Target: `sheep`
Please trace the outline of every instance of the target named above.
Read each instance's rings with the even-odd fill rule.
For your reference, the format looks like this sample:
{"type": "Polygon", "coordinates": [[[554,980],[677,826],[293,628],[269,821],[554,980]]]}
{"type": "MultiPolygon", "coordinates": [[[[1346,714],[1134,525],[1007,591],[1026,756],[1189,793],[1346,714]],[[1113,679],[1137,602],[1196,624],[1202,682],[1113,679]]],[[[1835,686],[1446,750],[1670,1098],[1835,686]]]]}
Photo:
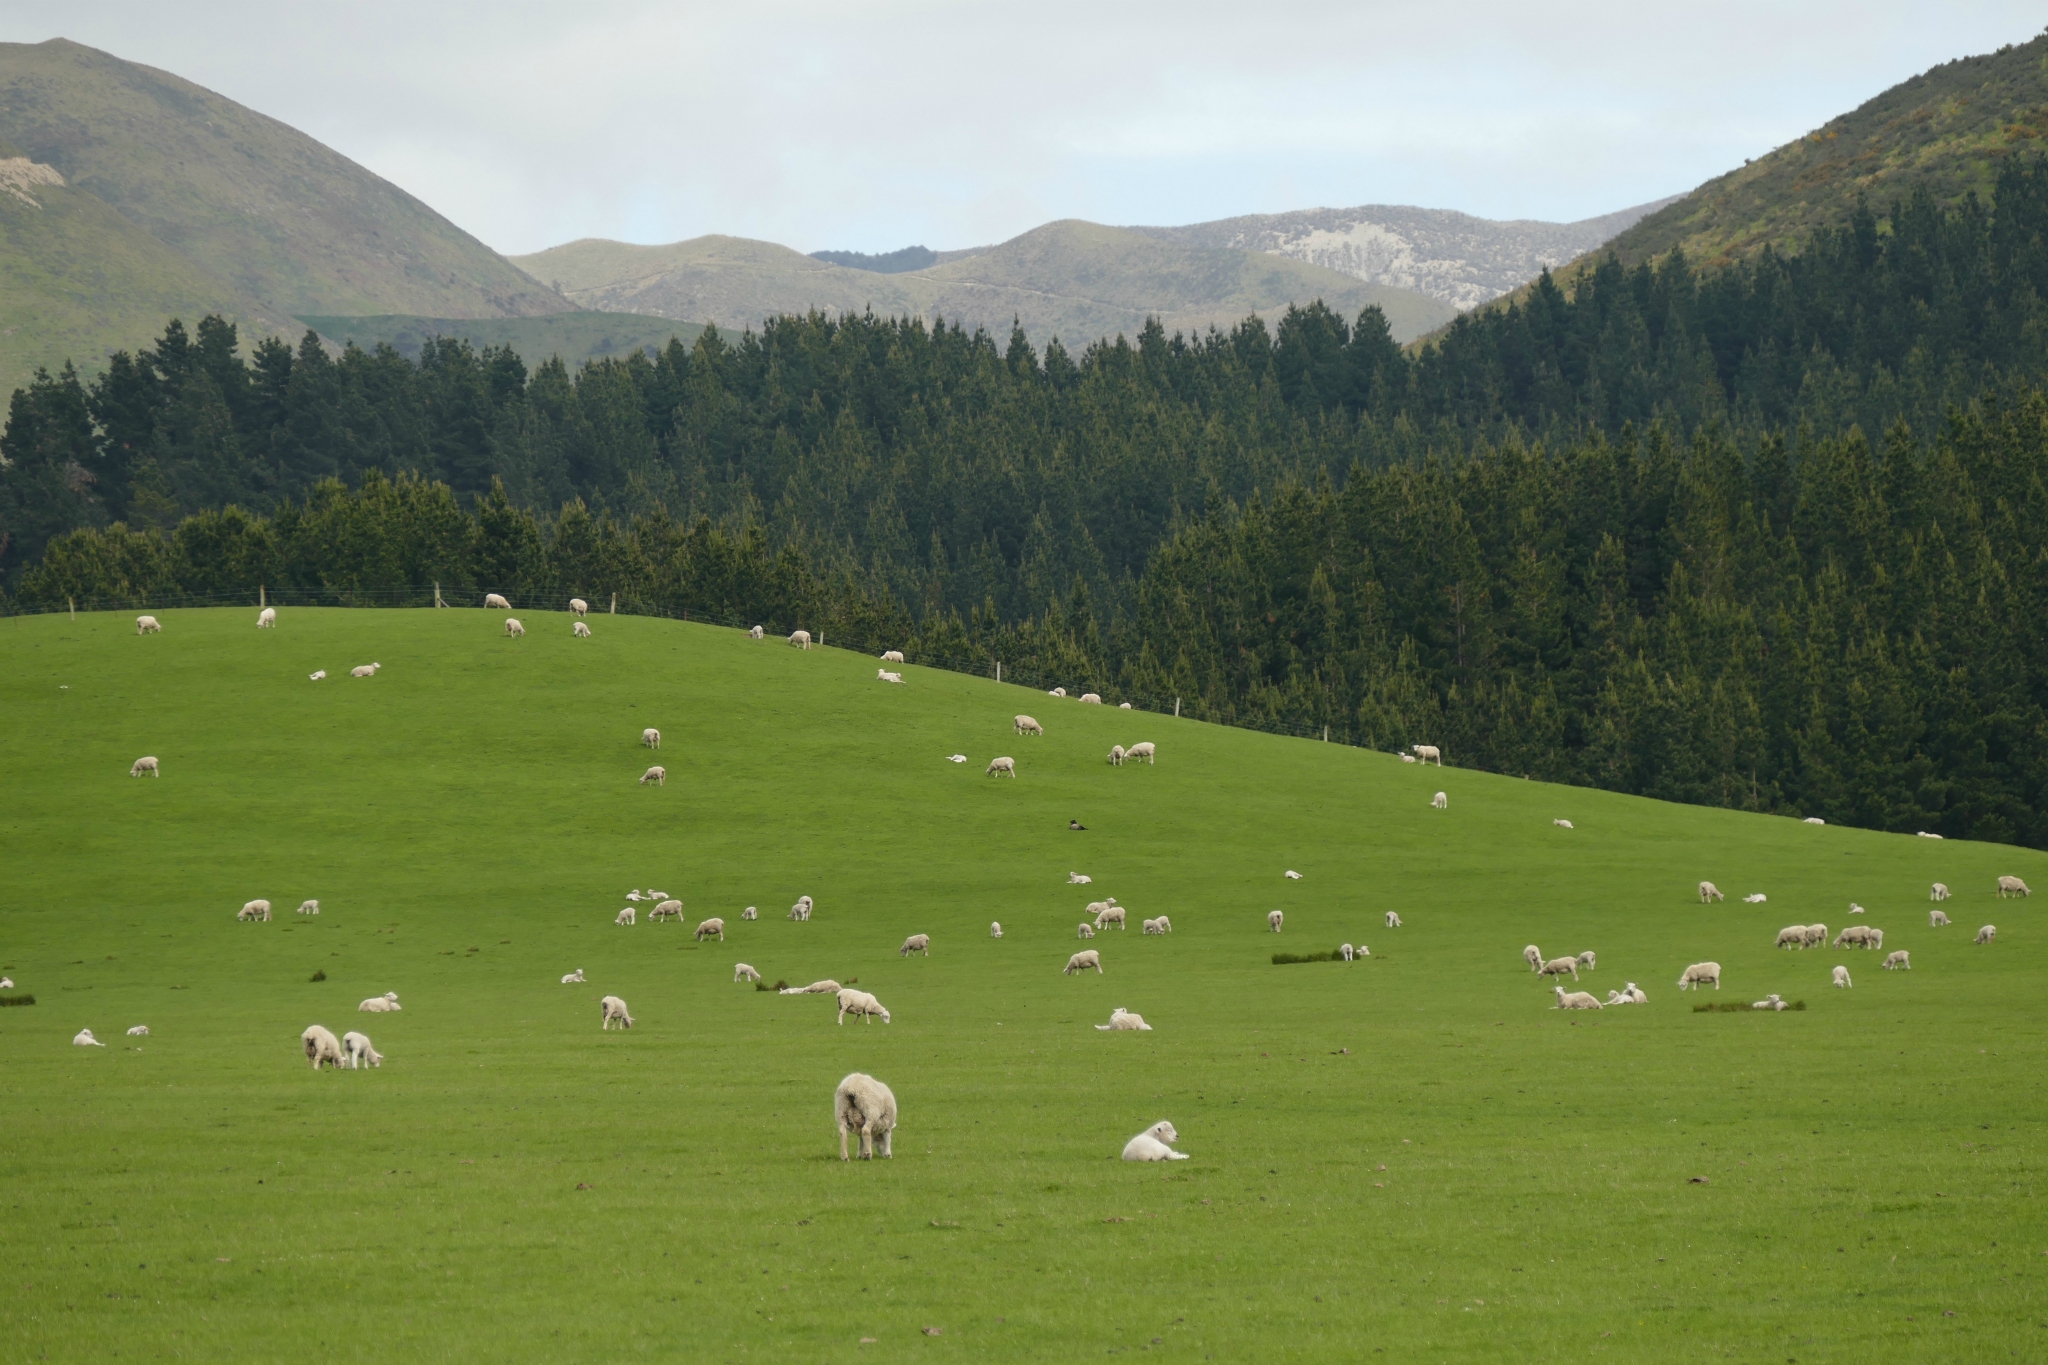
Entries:
{"type": "Polygon", "coordinates": [[[795,630],[789,637],[789,642],[793,647],[803,650],[811,649],[812,638],[809,632],[804,630],[795,630]]]}
{"type": "Polygon", "coordinates": [[[1403,922],[1397,912],[1390,910],[1385,913],[1385,927],[1390,928],[1402,927],[1403,922]]]}
{"type": "Polygon", "coordinates": [[[508,638],[524,637],[525,631],[523,624],[516,618],[507,617],[505,621],[505,633],[508,638]]]}
{"type": "Polygon", "coordinates": [[[899,673],[878,669],[877,676],[878,680],[899,685],[903,683],[903,676],[899,673]]]}
{"type": "Polygon", "coordinates": [[[1092,949],[1077,952],[1071,956],[1063,971],[1067,975],[1074,975],[1092,968],[1102,975],[1099,952],[1092,949]]]}
{"type": "Polygon", "coordinates": [[[1413,764],[1418,761],[1413,754],[1403,753],[1398,755],[1403,763],[1413,764]]]}
{"type": "Polygon", "coordinates": [[[579,968],[574,971],[561,977],[559,982],[564,985],[573,984],[583,984],[585,980],[583,969],[579,968]]]}
{"type": "Polygon", "coordinates": [[[1563,1009],[1603,1009],[1602,1004],[1591,993],[1581,992],[1568,993],[1559,985],[1553,988],[1557,998],[1557,1004],[1552,1008],[1563,1009]]]}
{"type": "Polygon", "coordinates": [[[1544,960],[1537,945],[1532,944],[1526,945],[1521,954],[1533,972],[1539,971],[1544,960]]]}
{"type": "Polygon", "coordinates": [[[1066,690],[1062,687],[1056,687],[1048,692],[1048,696],[1063,698],[1067,696],[1066,690]]]}
{"type": "Polygon", "coordinates": [[[89,1028],[84,1028],[71,1040],[74,1046],[104,1047],[105,1045],[96,1039],[89,1028]]]}
{"type": "Polygon", "coordinates": [[[319,901],[315,899],[309,899],[302,902],[295,912],[300,915],[317,916],[321,913],[319,901]]]}
{"type": "Polygon", "coordinates": [[[1109,906],[1098,913],[1095,922],[1095,929],[1101,930],[1113,925],[1120,931],[1127,930],[1127,919],[1125,907],[1109,906]]]}
{"type": "Polygon", "coordinates": [[[1745,903],[1759,904],[1767,902],[1767,894],[1758,892],[1747,895],[1742,898],[1745,903]]]}
{"type": "Polygon", "coordinates": [[[275,628],[277,617],[276,608],[266,606],[259,613],[256,624],[258,629],[275,628]]]}
{"type": "Polygon", "coordinates": [[[510,610],[510,604],[506,597],[497,593],[487,593],[482,604],[485,609],[493,609],[510,610]]]}
{"type": "Polygon", "coordinates": [[[381,667],[381,663],[374,662],[367,665],[357,666],[351,669],[351,676],[357,678],[372,678],[381,667]]]}
{"type": "Polygon", "coordinates": [[[897,1100],[887,1085],[864,1073],[854,1072],[845,1077],[836,1088],[834,1101],[835,1121],[840,1136],[842,1161],[849,1160],[849,1133],[858,1133],[860,1159],[872,1161],[877,1153],[884,1159],[892,1159],[891,1142],[893,1130],[898,1121],[897,1100]]]}
{"type": "Polygon", "coordinates": [[[268,922],[271,918],[272,904],[266,899],[257,899],[246,903],[237,914],[238,921],[255,921],[268,922]]]}
{"type": "Polygon", "coordinates": [[[1433,808],[1438,809],[1447,809],[1447,793],[1443,791],[1439,791],[1434,794],[1432,801],[1433,808]]]}
{"type": "Polygon", "coordinates": [[[757,641],[762,641],[765,637],[765,630],[763,626],[756,624],[747,632],[750,639],[757,641]]]}
{"type": "Polygon", "coordinates": [[[359,1012],[372,1013],[401,1012],[403,1008],[396,992],[388,992],[384,995],[363,1000],[358,1007],[359,1012]]]}
{"type": "Polygon", "coordinates": [[[1340,958],[1347,963],[1353,962],[1356,955],[1354,946],[1348,942],[1340,945],[1338,950],[1340,958]]]}
{"type": "Polygon", "coordinates": [[[1101,901],[1095,901],[1088,903],[1083,912],[1090,916],[1098,916],[1106,910],[1114,906],[1117,900],[1113,896],[1101,901]]]}
{"type": "Polygon", "coordinates": [[[1578,959],[1574,957],[1562,957],[1545,961],[1538,970],[1538,976],[1558,976],[1568,972],[1572,975],[1574,981],[1578,981],[1578,959]]]}
{"type": "Polygon", "coordinates": [[[891,1022],[890,1012],[870,993],[843,987],[837,994],[838,1012],[838,1022],[842,1027],[847,1014],[853,1014],[862,1018],[864,1025],[871,1023],[873,1017],[879,1015],[886,1025],[891,1022]]]}
{"type": "Polygon", "coordinates": [[[1996,932],[1996,925],[1986,924],[1979,929],[1973,941],[1975,945],[1989,945],[1995,940],[1996,932]]]}
{"type": "Polygon", "coordinates": [[[147,1025],[140,1024],[131,1027],[126,1031],[128,1036],[134,1037],[141,1036],[149,1036],[151,1031],[147,1025]]]}
{"type": "Polygon", "coordinates": [[[1132,703],[1124,702],[1119,704],[1119,709],[1126,710],[1133,710],[1134,708],[1132,703]]]}
{"type": "Polygon", "coordinates": [[[1169,1121],[1163,1120],[1130,1139],[1123,1150],[1122,1159],[1128,1161],[1153,1161],[1189,1159],[1187,1154],[1174,1151],[1168,1144],[1178,1141],[1177,1131],[1169,1121]]]}
{"type": "Polygon", "coordinates": [[[986,775],[997,776],[1006,773],[1014,779],[1016,775],[1016,765],[1013,757],[999,756],[991,761],[986,771],[986,775]]]}
{"type": "Polygon", "coordinates": [[[658,922],[667,919],[672,919],[680,922],[683,911],[683,905],[679,899],[670,898],[659,901],[650,911],[650,923],[658,922]]]}
{"type": "Polygon", "coordinates": [[[637,918],[635,907],[629,906],[622,909],[615,918],[615,924],[624,927],[636,926],[637,918]]]}
{"type": "Polygon", "coordinates": [[[906,939],[899,949],[899,957],[906,957],[914,952],[929,957],[929,935],[920,933],[911,936],[906,939]]]}
{"type": "Polygon", "coordinates": [[[137,632],[138,636],[148,633],[160,633],[162,628],[157,618],[152,615],[141,615],[136,618],[137,632]]]}
{"type": "Polygon", "coordinates": [[[349,1031],[341,1039],[344,1056],[344,1065],[349,1069],[360,1069],[366,1064],[371,1067],[381,1067],[382,1057],[375,1049],[369,1037],[361,1032],[349,1031]]]}
{"type": "Polygon", "coordinates": [[[1845,928],[1833,941],[1832,946],[1836,948],[1851,946],[1860,946],[1867,949],[1882,947],[1883,931],[1870,926],[1856,925],[1845,928]]]}
{"type": "Polygon", "coordinates": [[[1077,939],[1092,939],[1095,935],[1094,925],[1084,921],[1077,924],[1077,939]]]}
{"type": "Polygon", "coordinates": [[[1284,920],[1284,912],[1278,908],[1268,912],[1267,920],[1270,931],[1277,934],[1283,932],[1284,920]]]}
{"type": "Polygon", "coordinates": [[[1854,915],[1859,915],[1867,913],[1864,907],[1859,904],[1852,901],[1849,906],[1848,913],[1854,915]]]}
{"type": "Polygon", "coordinates": [[[1806,945],[1806,925],[1793,925],[1782,928],[1779,932],[1774,946],[1780,948],[1794,948],[1803,949],[1806,945]]]}
{"type": "Polygon", "coordinates": [[[340,1044],[334,1034],[323,1026],[316,1024],[306,1028],[302,1034],[302,1045],[304,1053],[313,1069],[317,1071],[324,1065],[340,1069],[344,1059],[340,1044]]]}
{"type": "Polygon", "coordinates": [[[1100,705],[1102,702],[1100,695],[1092,692],[1088,692],[1081,695],[1079,701],[1085,704],[1093,704],[1100,705]]]}
{"type": "Polygon", "coordinates": [[[1003,935],[1002,927],[999,921],[992,921],[989,927],[989,936],[993,939],[1001,939],[1003,935]]]}
{"type": "Polygon", "coordinates": [[[1595,951],[1589,950],[1578,954],[1577,961],[1580,966],[1589,971],[1596,969],[1597,961],[1595,951]]]}
{"type": "Polygon", "coordinates": [[[1573,823],[1568,819],[1553,819],[1553,826],[1560,827],[1569,830],[1574,828],[1573,823]]]}
{"type": "Polygon", "coordinates": [[[616,1021],[622,1029],[630,1029],[634,1024],[625,1001],[617,996],[607,995],[600,1001],[601,1013],[601,1031],[608,1031],[616,1021]]]}
{"type": "Polygon", "coordinates": [[[880,661],[884,663],[894,663],[901,664],[905,662],[905,658],[902,652],[898,650],[887,650],[880,657],[880,661]]]}
{"type": "Polygon", "coordinates": [[[137,759],[131,766],[131,777],[138,777],[146,773],[153,777],[160,777],[160,770],[159,759],[154,756],[145,756],[137,759]]]}
{"type": "Polygon", "coordinates": [[[1724,895],[1711,881],[1701,881],[1698,885],[1699,898],[1702,904],[1721,901],[1725,899],[1724,895]]]}
{"type": "Polygon", "coordinates": [[[1679,990],[1696,989],[1710,981],[1716,990],[1720,990],[1720,964],[1710,961],[1692,964],[1685,969],[1678,983],[1679,990]]]}
{"type": "Polygon", "coordinates": [[[1169,917],[1162,915],[1155,918],[1144,919],[1141,925],[1142,933],[1149,935],[1161,935],[1171,933],[1172,927],[1169,917]]]}
{"type": "Polygon", "coordinates": [[[1147,764],[1156,764],[1156,745],[1148,740],[1130,746],[1126,751],[1126,761],[1133,761],[1141,758],[1145,760],[1147,764]]]}
{"type": "Polygon", "coordinates": [[[1037,735],[1042,737],[1045,733],[1043,725],[1033,717],[1025,714],[1019,714],[1014,717],[1013,722],[1015,733],[1019,735],[1037,735]]]}
{"type": "Polygon", "coordinates": [[[1763,1000],[1753,1002],[1751,1008],[1755,1010],[1768,1010],[1781,1011],[1787,1008],[1786,1002],[1777,994],[1773,993],[1763,1000]]]}
{"type": "Polygon", "coordinates": [[[807,894],[802,896],[792,905],[788,918],[794,921],[807,922],[811,919],[814,906],[812,898],[807,894]]]}
{"type": "Polygon", "coordinates": [[[837,994],[841,987],[835,980],[825,979],[803,987],[782,988],[779,993],[785,995],[812,994],[837,994]]]}
{"type": "Polygon", "coordinates": [[[1286,879],[1293,880],[1302,880],[1303,876],[1298,870],[1288,869],[1283,874],[1286,879]]]}
{"type": "Polygon", "coordinates": [[[1944,901],[1950,898],[1950,889],[1944,884],[1936,881],[1931,887],[1929,900],[1935,902],[1944,901]]]}
{"type": "Polygon", "coordinates": [[[1151,1026],[1143,1020],[1142,1016],[1132,1013],[1121,1007],[1115,1007],[1108,1023],[1094,1026],[1097,1031],[1152,1031],[1151,1026]]]}
{"type": "Polygon", "coordinates": [[[1829,927],[1823,923],[1807,924],[1802,948],[1819,946],[1828,942],[1829,927]]]}
{"type": "Polygon", "coordinates": [[[15,984],[11,979],[6,977],[0,977],[0,989],[15,989],[15,984]]]}
{"type": "Polygon", "coordinates": [[[587,601],[579,597],[572,597],[568,604],[570,612],[579,617],[586,616],[589,611],[589,605],[587,601]]]}
{"type": "Polygon", "coordinates": [[[641,738],[643,746],[651,750],[659,750],[662,742],[661,732],[657,728],[649,727],[644,730],[641,738]]]}
{"type": "Polygon", "coordinates": [[[2001,875],[1997,880],[1999,898],[2003,898],[2009,895],[2030,896],[2030,891],[2025,882],[2018,877],[2001,875]]]}
{"type": "Polygon", "coordinates": [[[1412,745],[1413,750],[1416,760],[1426,764],[1433,759],[1440,768],[1442,765],[1440,749],[1436,746],[1430,745],[1412,745]]]}
{"type": "Polygon", "coordinates": [[[592,633],[589,626],[583,620],[578,620],[572,623],[572,634],[578,638],[590,638],[592,633]]]}
{"type": "Polygon", "coordinates": [[[1068,879],[1069,884],[1088,884],[1092,883],[1092,877],[1088,875],[1082,874],[1074,871],[1070,871],[1068,879]]]}
{"type": "Polygon", "coordinates": [[[734,983],[745,981],[748,982],[759,983],[761,979],[760,972],[750,965],[742,962],[735,965],[734,983]]]}
{"type": "Polygon", "coordinates": [[[320,669],[308,675],[309,680],[316,681],[324,680],[328,675],[326,669],[320,669]]]}
{"type": "Polygon", "coordinates": [[[743,921],[758,921],[758,911],[757,907],[751,905],[744,908],[740,914],[739,918],[743,921]]]}
{"type": "Polygon", "coordinates": [[[1610,991],[1606,1004],[1610,1006],[1630,1004],[1642,1004],[1647,1002],[1646,994],[1633,982],[1628,982],[1622,991],[1610,991]]]}
{"type": "Polygon", "coordinates": [[[1850,974],[1846,966],[1837,965],[1832,968],[1832,983],[1835,988],[1847,989],[1853,986],[1850,974]]]}
{"type": "Polygon", "coordinates": [[[1930,839],[1940,840],[1944,838],[1942,834],[1922,830],[1916,832],[1918,837],[1930,839]]]}
{"type": "Polygon", "coordinates": [[[1820,817],[1807,817],[1803,820],[1805,824],[1818,826],[1826,824],[1825,820],[1820,817]]]}
{"type": "Polygon", "coordinates": [[[647,769],[639,780],[639,784],[644,786],[650,783],[665,787],[665,766],[655,765],[647,769]]]}
{"type": "Polygon", "coordinates": [[[1943,912],[1937,909],[1929,911],[1929,922],[1930,928],[1937,928],[1949,926],[1950,918],[1943,912]]]}
{"type": "Polygon", "coordinates": [[[696,929],[694,936],[695,940],[700,942],[709,937],[716,937],[723,943],[725,926],[723,919],[719,917],[714,917],[702,921],[696,929]]]}
{"type": "Polygon", "coordinates": [[[1907,950],[1893,950],[1885,959],[1882,964],[1882,968],[1887,971],[1898,970],[1911,970],[1910,955],[1907,950]]]}
{"type": "Polygon", "coordinates": [[[1113,766],[1121,766],[1127,757],[1127,751],[1119,744],[1113,746],[1108,755],[1108,762],[1113,766]]]}

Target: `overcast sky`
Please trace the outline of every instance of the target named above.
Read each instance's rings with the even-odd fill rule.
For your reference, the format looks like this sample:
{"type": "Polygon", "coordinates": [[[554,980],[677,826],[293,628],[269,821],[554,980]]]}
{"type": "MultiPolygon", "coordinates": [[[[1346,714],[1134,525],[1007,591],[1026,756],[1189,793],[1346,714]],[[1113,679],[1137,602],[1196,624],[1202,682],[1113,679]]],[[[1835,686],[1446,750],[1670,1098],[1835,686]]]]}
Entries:
{"type": "Polygon", "coordinates": [[[1579,219],[1688,189],[1934,64],[2034,37],[2048,15],[2038,0],[1730,0],[1702,7],[1630,3],[1147,3],[638,3],[166,3],[162,0],[0,0],[0,40],[33,42],[60,35],[174,72],[302,129],[425,200],[500,251],[519,254],[587,235],[654,243],[723,231],[810,249],[952,248],[1002,240],[1053,218],[1165,225],[1320,205],[1417,204],[1500,218],[1579,219]]]}

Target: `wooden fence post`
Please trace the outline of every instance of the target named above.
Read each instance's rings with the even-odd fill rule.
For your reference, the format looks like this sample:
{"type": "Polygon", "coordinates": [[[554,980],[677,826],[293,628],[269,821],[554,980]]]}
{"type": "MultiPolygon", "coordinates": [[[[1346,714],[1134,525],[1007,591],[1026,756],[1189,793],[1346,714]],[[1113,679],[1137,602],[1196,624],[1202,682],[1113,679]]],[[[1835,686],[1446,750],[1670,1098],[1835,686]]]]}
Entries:
{"type": "Polygon", "coordinates": [[[611,594],[610,614],[616,614],[617,608],[617,592],[611,594]]]}
{"type": "Polygon", "coordinates": [[[267,590],[264,584],[259,584],[259,607],[267,607],[267,590]]]}
{"type": "Polygon", "coordinates": [[[71,622],[75,622],[76,611],[75,610],[75,599],[67,595],[67,604],[69,608],[71,622]]]}
{"type": "Polygon", "coordinates": [[[1175,717],[1179,719],[1181,712],[1181,699],[1176,696],[1174,713],[1175,717]]]}

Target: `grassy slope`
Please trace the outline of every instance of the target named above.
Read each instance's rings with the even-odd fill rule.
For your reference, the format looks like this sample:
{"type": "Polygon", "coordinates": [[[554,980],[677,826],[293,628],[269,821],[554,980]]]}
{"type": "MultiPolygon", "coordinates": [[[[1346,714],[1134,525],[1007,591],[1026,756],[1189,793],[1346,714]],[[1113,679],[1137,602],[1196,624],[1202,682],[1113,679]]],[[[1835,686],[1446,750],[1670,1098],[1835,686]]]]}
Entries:
{"type": "Polygon", "coordinates": [[[0,881],[0,967],[41,1003],[0,1012],[1,1179],[10,1195],[0,1332],[23,1357],[225,1359],[850,1359],[862,1337],[952,1360],[1059,1359],[1154,1344],[1179,1359],[1629,1359],[1966,1360],[2039,1354],[2044,946],[2033,907],[1991,898],[1994,874],[2048,878],[2039,853],[1899,838],[1401,764],[1386,756],[1069,703],[911,665],[905,688],[875,684],[873,660],[652,620],[602,617],[580,643],[559,614],[523,610],[531,634],[509,642],[486,612],[289,611],[273,633],[236,611],[166,613],[161,637],[107,616],[0,620],[0,817],[10,874],[0,881]],[[904,1110],[894,1163],[841,1167],[828,1118],[832,1084],[857,1067],[891,1082],[904,1110]],[[1518,959],[1523,942],[1601,953],[1590,987],[1643,982],[1649,1006],[1568,1018],[1518,959]],[[1780,924],[1842,915],[1853,896],[1918,969],[1887,975],[1871,953],[1774,952],[1780,924]],[[1177,923],[1171,938],[1100,938],[1107,974],[1062,977],[1082,900],[1102,893],[1177,923]],[[834,1027],[829,1004],[732,985],[735,960],[791,980],[856,976],[895,1011],[893,1025],[834,1027]],[[1777,991],[1809,1002],[1805,1013],[1697,1015],[1669,983],[1700,957],[1723,962],[1731,1001],[1777,991]],[[633,884],[680,892],[690,919],[725,914],[731,941],[697,948],[685,930],[609,925],[633,884]],[[389,1060],[378,1073],[311,1074],[295,1041],[311,1021],[369,1031],[389,1060]],[[1113,1160],[1125,1137],[1168,1116],[1194,1159],[1160,1168],[1113,1160]],[[1370,964],[1270,967],[1268,953],[1367,940],[1370,964]],[[643,724],[665,730],[666,788],[638,787],[643,724]],[[1158,767],[1109,769],[1100,754],[1139,737],[1160,743],[1158,767]],[[1957,887],[1950,930],[1925,928],[1927,883],[1957,887]],[[601,1035],[596,999],[626,997],[639,1027],[601,1035]],[[1144,1013],[1154,1033],[1096,1033],[1115,1004],[1144,1013]],[[237,925],[234,908],[256,894],[280,905],[281,923],[237,925]],[[404,1014],[358,1017],[355,1000],[399,990],[404,1014]],[[1019,755],[1017,781],[982,776],[994,753],[1019,755]],[[1047,738],[1013,738],[1008,716],[1030,709],[1047,738]],[[895,956],[912,931],[933,934],[930,960],[895,956]],[[125,776],[142,752],[163,758],[161,781],[125,776]],[[1695,904],[1699,876],[1730,890],[1729,905],[1695,904]],[[819,900],[808,926],[780,918],[802,892],[819,900]],[[82,1024],[113,1042],[104,1052],[67,1045],[82,1024]],[[1849,993],[1824,985],[1837,960],[1858,974],[1849,993]]]}
{"type": "Polygon", "coordinates": [[[1373,285],[1313,265],[1255,252],[1197,248],[1152,239],[1141,233],[1071,220],[1048,224],[996,247],[916,272],[884,274],[835,266],[771,243],[716,236],[652,247],[588,239],[516,259],[520,266],[588,306],[711,321],[726,327],[757,325],[765,315],[814,309],[946,317],[1005,335],[1014,316],[1035,340],[1058,335],[1072,347],[1115,333],[1133,335],[1155,314],[1171,329],[1197,331],[1233,325],[1250,313],[1277,314],[1289,303],[1322,298],[1348,318],[1371,302],[1383,306],[1397,336],[1406,339],[1448,320],[1452,309],[1417,292],[1373,285]]]}
{"type": "Polygon", "coordinates": [[[499,319],[462,319],[397,316],[348,317],[312,316],[299,319],[338,344],[352,340],[365,346],[387,341],[408,358],[416,358],[426,339],[432,336],[464,337],[477,347],[509,345],[532,366],[557,354],[573,366],[587,359],[624,355],[634,350],[664,347],[672,336],[690,345],[703,330],[703,325],[630,314],[580,311],[537,318],[499,319]]]}

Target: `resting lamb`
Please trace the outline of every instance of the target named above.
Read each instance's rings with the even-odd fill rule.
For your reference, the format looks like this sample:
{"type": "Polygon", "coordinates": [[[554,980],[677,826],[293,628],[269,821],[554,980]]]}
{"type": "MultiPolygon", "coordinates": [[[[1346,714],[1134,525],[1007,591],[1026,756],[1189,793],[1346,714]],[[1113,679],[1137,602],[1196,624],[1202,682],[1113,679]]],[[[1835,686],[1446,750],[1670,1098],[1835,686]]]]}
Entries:
{"type": "Polygon", "coordinates": [[[1168,1144],[1178,1141],[1177,1131],[1169,1121],[1162,1120],[1131,1139],[1123,1149],[1122,1159],[1128,1161],[1153,1161],[1189,1159],[1187,1154],[1174,1151],[1168,1144]]]}
{"type": "Polygon", "coordinates": [[[1098,1031],[1151,1031],[1151,1026],[1143,1020],[1142,1016],[1132,1013],[1121,1007],[1115,1007],[1108,1024],[1093,1026],[1098,1031]]]}

